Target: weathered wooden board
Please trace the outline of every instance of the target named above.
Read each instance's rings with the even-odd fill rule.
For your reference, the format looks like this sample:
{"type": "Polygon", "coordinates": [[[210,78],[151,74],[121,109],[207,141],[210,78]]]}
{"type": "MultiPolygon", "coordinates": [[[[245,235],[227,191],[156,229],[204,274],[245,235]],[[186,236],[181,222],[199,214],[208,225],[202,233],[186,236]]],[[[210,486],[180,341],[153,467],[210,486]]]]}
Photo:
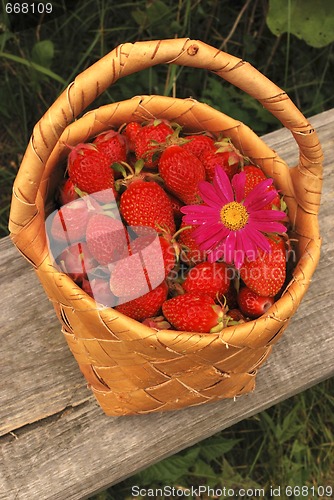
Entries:
{"type": "MultiPolygon", "coordinates": [[[[308,293],[289,327],[258,374],[256,392],[240,398],[169,413],[134,417],[107,417],[102,413],[90,392],[62,336],[55,314],[31,268],[20,256],[7,237],[0,241],[0,336],[0,499],[11,500],[80,499],[119,481],[145,467],[305,389],[334,375],[334,339],[334,273],[334,224],[333,220],[334,176],[331,166],[333,147],[334,114],[333,110],[313,117],[310,122],[316,127],[326,155],[323,200],[320,217],[323,236],[322,258],[308,293]]],[[[297,160],[295,143],[288,131],[282,130],[266,135],[266,141],[292,166],[297,160]]]]}

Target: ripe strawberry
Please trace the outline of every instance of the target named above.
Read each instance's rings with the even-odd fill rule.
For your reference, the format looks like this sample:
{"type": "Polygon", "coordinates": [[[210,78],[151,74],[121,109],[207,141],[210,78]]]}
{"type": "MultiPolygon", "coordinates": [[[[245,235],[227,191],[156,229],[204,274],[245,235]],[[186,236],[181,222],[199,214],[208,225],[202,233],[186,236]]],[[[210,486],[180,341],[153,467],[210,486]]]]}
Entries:
{"type": "MultiPolygon", "coordinates": [[[[251,191],[253,190],[256,185],[267,178],[266,176],[260,168],[253,165],[246,165],[243,169],[246,175],[245,192],[245,196],[251,191]]],[[[275,207],[280,208],[280,196],[278,195],[274,200],[263,207],[263,209],[267,209],[269,210],[275,207]]],[[[268,188],[268,190],[275,190],[275,188],[273,185],[268,188]]]]}
{"type": "MultiPolygon", "coordinates": [[[[159,286],[145,294],[137,298],[120,304],[114,308],[121,313],[138,321],[142,321],[158,314],[161,308],[167,297],[168,292],[168,288],[167,284],[164,280],[159,286]]],[[[121,298],[120,301],[124,300],[124,298],[121,298]]]]}
{"type": "Polygon", "coordinates": [[[79,188],[80,190],[89,194],[104,190],[113,189],[114,191],[114,174],[110,164],[109,158],[103,153],[98,150],[96,145],[89,143],[80,143],[70,153],[68,157],[68,161],[67,165],[69,176],[75,186],[79,188]]]}
{"type": "Polygon", "coordinates": [[[112,293],[110,289],[108,280],[100,278],[94,278],[89,280],[88,279],[84,279],[81,286],[84,291],[94,299],[98,303],[108,307],[113,307],[117,304],[118,300],[112,293]]]}
{"type": "Polygon", "coordinates": [[[216,151],[215,143],[214,139],[208,136],[203,134],[193,135],[185,136],[185,139],[190,142],[187,142],[182,145],[183,149],[184,149],[191,153],[198,158],[202,160],[202,155],[208,151],[216,151]]]}
{"type": "Polygon", "coordinates": [[[184,207],[184,203],[172,194],[168,194],[172,204],[173,213],[176,224],[180,224],[182,219],[183,215],[180,210],[183,205],[184,207]]]}
{"type": "Polygon", "coordinates": [[[98,264],[91,254],[89,250],[86,242],[82,241],[71,245],[63,250],[56,260],[62,270],[70,276],[76,283],[81,283],[86,276],[88,272],[94,269],[98,264]]]}
{"type": "Polygon", "coordinates": [[[214,299],[221,299],[223,295],[225,295],[229,289],[230,283],[230,278],[228,274],[228,267],[225,263],[219,262],[212,263],[206,262],[198,264],[189,270],[186,278],[183,284],[183,287],[186,292],[202,293],[208,295],[214,299]]]}
{"type": "Polygon", "coordinates": [[[119,259],[127,245],[128,241],[128,234],[126,229],[122,222],[107,215],[101,214],[94,214],[89,219],[86,230],[86,239],[88,247],[91,253],[98,262],[103,265],[106,265],[119,259]]]}
{"type": "Polygon", "coordinates": [[[258,295],[274,297],[280,290],[285,282],[286,274],[286,257],[285,244],[283,238],[276,236],[272,239],[268,238],[271,249],[270,254],[259,249],[258,256],[253,260],[245,259],[240,271],[240,275],[246,286],[258,295]]]}
{"type": "Polygon", "coordinates": [[[239,166],[240,160],[240,156],[234,151],[221,151],[220,152],[218,148],[216,151],[208,151],[203,154],[201,158],[205,169],[206,175],[206,179],[211,182],[214,178],[216,167],[218,166],[222,167],[230,179],[237,173],[239,166]]]}
{"type": "Polygon", "coordinates": [[[211,296],[188,292],[182,295],[179,295],[168,300],[162,305],[162,311],[167,320],[178,330],[202,333],[219,332],[223,327],[223,311],[221,307],[215,303],[211,296]]]}
{"type": "Polygon", "coordinates": [[[108,159],[110,165],[116,162],[126,161],[127,150],[127,146],[125,138],[119,133],[113,130],[109,130],[100,134],[93,139],[93,144],[97,147],[98,151],[104,154],[108,159]]]}
{"type": "Polygon", "coordinates": [[[205,261],[206,259],[206,255],[204,251],[200,250],[196,242],[192,236],[192,233],[196,227],[192,226],[188,229],[183,228],[190,226],[184,222],[182,222],[180,227],[180,231],[182,229],[177,237],[177,241],[181,248],[180,257],[184,262],[194,264],[205,261]]]}
{"type": "Polygon", "coordinates": [[[60,205],[64,205],[73,201],[79,198],[79,195],[76,193],[74,184],[70,178],[67,178],[62,184],[59,191],[59,199],[60,205]]]}
{"type": "Polygon", "coordinates": [[[242,313],[246,316],[250,318],[258,318],[263,314],[273,305],[274,301],[273,297],[267,297],[258,295],[247,287],[244,287],[240,289],[238,296],[238,301],[239,307],[242,313]]]}
{"type": "Polygon", "coordinates": [[[134,152],[135,148],[135,143],[137,134],[141,129],[141,125],[137,122],[129,122],[125,127],[123,131],[123,133],[126,138],[128,146],[128,149],[133,152],[134,152]]]}
{"type": "Polygon", "coordinates": [[[89,209],[84,199],[79,198],[61,207],[55,214],[52,220],[50,230],[52,237],[59,242],[65,242],[68,244],[74,243],[81,240],[84,240],[85,234],[85,230],[89,217],[89,209]]]}
{"type": "Polygon", "coordinates": [[[156,238],[155,234],[146,235],[140,236],[130,243],[111,271],[110,282],[110,289],[117,297],[128,296],[129,300],[147,292],[157,287],[165,278],[175,264],[175,254],[172,254],[173,248],[167,240],[163,237],[156,238]]]}
{"type": "Polygon", "coordinates": [[[244,323],[246,320],[245,316],[242,313],[239,309],[235,308],[236,309],[229,309],[227,314],[229,318],[233,321],[240,323],[244,323]]]}
{"type": "Polygon", "coordinates": [[[163,188],[154,181],[147,182],[139,179],[134,180],[122,194],[120,200],[120,211],[127,224],[131,226],[148,226],[153,228],[158,231],[165,226],[171,233],[175,233],[175,224],[173,216],[173,211],[171,202],[163,188]]]}
{"type": "Polygon", "coordinates": [[[198,189],[198,183],[205,179],[205,170],[201,161],[195,156],[178,145],[173,145],[166,148],[161,155],[158,165],[159,172],[164,181],[166,188],[173,194],[186,204],[195,204],[201,201],[198,189]]]}
{"type": "Polygon", "coordinates": [[[145,167],[150,169],[155,167],[158,163],[158,155],[155,154],[157,149],[156,146],[165,142],[166,138],[174,132],[173,128],[169,124],[162,121],[157,121],[144,125],[138,132],[135,137],[135,154],[137,159],[143,159],[145,162],[145,167]]]}

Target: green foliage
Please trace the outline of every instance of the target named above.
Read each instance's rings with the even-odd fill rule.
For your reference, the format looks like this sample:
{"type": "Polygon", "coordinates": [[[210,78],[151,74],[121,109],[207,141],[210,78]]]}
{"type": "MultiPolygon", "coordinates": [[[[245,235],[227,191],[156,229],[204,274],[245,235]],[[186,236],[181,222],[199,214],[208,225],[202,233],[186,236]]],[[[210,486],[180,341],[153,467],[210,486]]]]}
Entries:
{"type": "Polygon", "coordinates": [[[334,4],[332,0],[296,0],[269,0],[269,9],[267,17],[267,24],[272,33],[278,35],[289,32],[301,39],[311,46],[319,48],[323,47],[334,41],[334,4]]]}
{"type": "MultiPolygon", "coordinates": [[[[236,490],[241,487],[259,492],[264,489],[269,499],[270,486],[316,486],[320,484],[332,484],[333,466],[334,390],[334,378],[241,422],[195,445],[144,470],[104,492],[103,496],[92,497],[92,500],[131,500],[131,486],[137,485],[145,489],[161,489],[166,485],[177,489],[205,486],[215,489],[232,488],[236,490]]],[[[261,498],[257,495],[253,498],[261,498]]]]}

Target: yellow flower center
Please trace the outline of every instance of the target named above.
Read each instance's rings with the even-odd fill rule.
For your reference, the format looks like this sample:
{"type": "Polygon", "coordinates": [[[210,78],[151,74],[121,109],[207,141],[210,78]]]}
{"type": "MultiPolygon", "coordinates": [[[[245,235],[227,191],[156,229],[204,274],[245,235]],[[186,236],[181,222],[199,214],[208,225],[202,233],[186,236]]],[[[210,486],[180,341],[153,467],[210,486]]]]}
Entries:
{"type": "Polygon", "coordinates": [[[244,205],[234,201],[227,204],[221,209],[220,213],[220,217],[223,224],[228,228],[235,231],[243,228],[247,223],[249,215],[244,205]]]}

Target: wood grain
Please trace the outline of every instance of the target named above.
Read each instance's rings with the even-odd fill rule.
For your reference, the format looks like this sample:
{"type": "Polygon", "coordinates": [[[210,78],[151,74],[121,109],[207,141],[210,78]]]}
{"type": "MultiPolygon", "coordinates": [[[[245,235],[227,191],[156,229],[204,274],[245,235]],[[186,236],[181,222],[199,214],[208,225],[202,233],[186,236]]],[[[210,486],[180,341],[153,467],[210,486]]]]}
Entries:
{"type": "MultiPolygon", "coordinates": [[[[330,164],[333,147],[334,109],[312,117],[310,121],[317,131],[325,153],[325,178],[320,219],[323,238],[322,257],[310,288],[299,309],[282,338],[274,347],[272,355],[258,373],[256,391],[240,398],[163,414],[128,417],[106,417],[101,411],[90,392],[63,338],[55,314],[31,268],[19,255],[7,237],[0,241],[1,302],[0,317],[1,344],[0,349],[0,457],[0,499],[67,499],[81,499],[126,477],[247,417],[255,414],[333,375],[334,339],[333,333],[334,313],[334,279],[332,270],[334,262],[334,227],[332,209],[334,194],[334,175],[330,164]]],[[[289,132],[284,129],[267,135],[264,140],[292,166],[297,162],[295,142],[289,132]]]]}

